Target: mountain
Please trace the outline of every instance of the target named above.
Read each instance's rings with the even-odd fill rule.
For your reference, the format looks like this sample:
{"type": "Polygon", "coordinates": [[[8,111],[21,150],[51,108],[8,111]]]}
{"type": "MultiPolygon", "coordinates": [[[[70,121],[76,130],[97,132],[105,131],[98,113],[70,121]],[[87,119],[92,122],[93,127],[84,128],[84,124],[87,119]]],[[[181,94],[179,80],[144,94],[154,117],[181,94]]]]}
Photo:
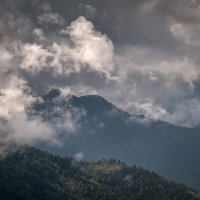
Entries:
{"type": "Polygon", "coordinates": [[[59,156],[54,156],[46,152],[25,146],[20,148],[14,153],[0,159],[0,200],[42,200],[46,199],[51,200],[61,200],[65,199],[70,200],[105,200],[126,200],[158,200],[162,199],[171,200],[175,200],[179,199],[184,200],[200,200],[200,194],[189,188],[183,185],[168,181],[154,173],[139,167],[134,166],[130,167],[119,161],[112,160],[90,161],[77,161],[70,158],[63,158],[59,156]]]}
{"type": "Polygon", "coordinates": [[[102,97],[94,95],[84,96],[79,97],[73,96],[63,97],[58,90],[53,90],[43,96],[43,101],[37,103],[32,106],[33,114],[43,116],[43,119],[55,123],[55,119],[62,118],[64,113],[71,112],[74,117],[80,116],[77,122],[79,126],[79,131],[74,134],[65,134],[65,130],[60,136],[63,143],[62,147],[50,146],[43,144],[37,146],[50,152],[64,156],[73,156],[80,152],[85,160],[108,158],[115,158],[132,165],[135,164],[142,166],[172,180],[186,184],[200,191],[200,161],[199,157],[200,153],[200,131],[196,129],[180,127],[175,126],[163,121],[157,120],[153,120],[141,115],[133,115],[123,111],[107,101],[102,97]]]}

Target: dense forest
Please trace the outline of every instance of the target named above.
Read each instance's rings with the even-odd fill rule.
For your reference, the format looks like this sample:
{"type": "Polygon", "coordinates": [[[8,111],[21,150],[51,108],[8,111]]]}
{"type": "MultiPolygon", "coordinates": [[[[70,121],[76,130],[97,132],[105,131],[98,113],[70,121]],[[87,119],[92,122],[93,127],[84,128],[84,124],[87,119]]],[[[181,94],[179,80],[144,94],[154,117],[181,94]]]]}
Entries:
{"type": "Polygon", "coordinates": [[[132,166],[130,167],[119,161],[113,159],[109,160],[93,161],[78,161],[71,158],[63,158],[59,156],[55,156],[43,151],[35,149],[31,147],[24,146],[14,153],[0,159],[0,199],[3,200],[60,200],[64,199],[69,200],[130,200],[195,200],[200,199],[200,194],[184,185],[168,181],[164,178],[159,176],[155,173],[144,169],[141,167],[132,166]]]}

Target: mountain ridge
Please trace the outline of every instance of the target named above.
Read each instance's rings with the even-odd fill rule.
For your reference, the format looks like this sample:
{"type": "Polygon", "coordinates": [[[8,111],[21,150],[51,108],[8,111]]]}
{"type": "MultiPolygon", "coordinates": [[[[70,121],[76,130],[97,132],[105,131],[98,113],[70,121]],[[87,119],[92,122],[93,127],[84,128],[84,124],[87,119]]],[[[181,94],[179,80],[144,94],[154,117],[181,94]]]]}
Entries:
{"type": "Polygon", "coordinates": [[[80,117],[79,123],[81,128],[77,134],[72,134],[62,138],[63,144],[63,148],[46,146],[41,148],[50,152],[64,156],[73,156],[82,151],[85,160],[108,158],[115,158],[123,161],[129,164],[136,164],[142,166],[170,179],[178,182],[182,182],[196,189],[200,190],[200,172],[199,174],[200,162],[197,158],[200,153],[200,149],[199,145],[200,137],[199,130],[190,128],[179,127],[160,120],[153,120],[139,116],[130,114],[121,110],[101,97],[92,95],[82,96],[81,97],[71,96],[65,97],[61,95],[58,95],[52,99],[52,96],[33,106],[35,113],[39,113],[43,116],[45,120],[51,120],[52,116],[55,115],[59,118],[60,113],[55,113],[55,111],[60,110],[64,113],[72,110],[72,115],[77,115],[77,110],[82,112],[84,109],[84,115],[80,117]]]}
{"type": "Polygon", "coordinates": [[[124,163],[113,159],[108,160],[90,161],[78,161],[71,158],[56,156],[40,150],[28,146],[18,147],[16,152],[12,153],[5,157],[0,159],[0,173],[1,177],[0,182],[0,199],[4,200],[14,200],[18,199],[23,200],[27,199],[32,200],[48,199],[51,200],[55,199],[59,200],[64,199],[74,200],[83,199],[83,200],[98,199],[102,200],[105,199],[110,200],[114,199],[119,200],[123,199],[144,200],[161,200],[159,199],[174,200],[178,199],[185,200],[199,200],[200,196],[198,192],[182,184],[178,184],[174,182],[170,182],[154,173],[144,169],[142,167],[128,166],[124,163]]]}

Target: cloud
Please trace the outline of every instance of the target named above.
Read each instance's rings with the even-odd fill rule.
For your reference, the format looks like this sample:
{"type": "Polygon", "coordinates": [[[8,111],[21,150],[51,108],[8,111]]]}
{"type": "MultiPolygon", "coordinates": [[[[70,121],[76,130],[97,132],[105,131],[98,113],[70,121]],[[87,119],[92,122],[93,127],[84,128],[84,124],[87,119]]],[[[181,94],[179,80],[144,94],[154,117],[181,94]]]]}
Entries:
{"type": "Polygon", "coordinates": [[[6,83],[4,87],[0,89],[0,117],[8,119],[12,118],[16,113],[19,113],[24,112],[25,106],[30,104],[34,101],[34,97],[28,94],[29,90],[29,89],[24,80],[19,78],[15,75],[11,75],[11,76],[7,78],[6,83]],[[26,92],[27,90],[27,94],[26,92]]]}
{"type": "Polygon", "coordinates": [[[39,24],[44,24],[46,25],[51,24],[56,24],[61,26],[65,24],[65,19],[59,14],[55,12],[53,12],[51,7],[50,4],[46,3],[45,3],[40,6],[40,10],[42,11],[42,14],[37,16],[37,19],[39,24]]]}
{"type": "MultiPolygon", "coordinates": [[[[0,130],[0,144],[2,150],[6,150],[14,144],[31,144],[37,141],[49,141],[56,144],[58,143],[54,134],[53,130],[46,124],[42,122],[40,118],[28,119],[26,112],[26,107],[30,106],[36,99],[30,94],[30,89],[27,85],[26,81],[20,78],[15,75],[10,75],[7,79],[4,87],[0,89],[0,125],[1,123],[0,130]]],[[[1,154],[5,152],[0,152],[1,154]]]]}
{"type": "MultiPolygon", "coordinates": [[[[35,136],[39,136],[39,129],[43,130],[46,128],[48,134],[40,139],[55,141],[56,137],[53,133],[57,129],[73,132],[79,129],[79,120],[74,117],[75,110],[65,114],[61,113],[62,118],[53,118],[52,124],[46,123],[42,117],[30,119],[24,112],[25,108],[41,96],[47,88],[66,88],[65,93],[71,93],[76,95],[95,94],[101,95],[122,109],[134,114],[143,114],[149,117],[166,120],[177,125],[190,126],[197,126],[200,122],[198,112],[193,108],[193,104],[198,108],[199,91],[197,82],[199,81],[199,29],[200,20],[199,15],[199,3],[195,1],[156,1],[137,1],[128,0],[124,2],[117,0],[113,3],[102,0],[95,1],[90,4],[78,1],[41,1],[17,1],[5,1],[0,7],[0,87],[1,91],[0,100],[0,112],[3,119],[13,119],[13,124],[6,122],[10,127],[21,123],[25,130],[37,125],[38,130],[35,136]],[[12,112],[16,112],[15,116],[21,116],[18,123],[12,112]]],[[[31,142],[36,140],[33,135],[31,142]]],[[[29,140],[24,137],[24,142],[29,140]]],[[[21,131],[18,126],[16,130],[21,131]]]]}
{"type": "Polygon", "coordinates": [[[126,123],[131,124],[131,123],[135,123],[147,126],[151,125],[152,122],[155,122],[156,119],[148,118],[146,116],[142,115],[138,115],[136,116],[133,115],[127,119],[126,122],[126,123]]]}
{"type": "Polygon", "coordinates": [[[27,115],[23,112],[24,113],[19,113],[14,116],[7,124],[9,132],[7,136],[11,142],[19,144],[33,144],[37,142],[44,142],[55,145],[59,145],[63,144],[59,141],[58,136],[56,136],[55,131],[49,124],[44,122],[38,117],[30,119],[28,119],[27,115]]]}
{"type": "MultiPolygon", "coordinates": [[[[31,92],[31,88],[27,85],[26,81],[22,79],[15,75],[10,75],[6,81],[6,86],[0,89],[0,146],[1,144],[0,153],[4,154],[11,146],[25,144],[34,144],[39,142],[43,142],[54,145],[62,145],[62,141],[60,139],[60,135],[63,134],[67,135],[70,134],[77,134],[80,128],[79,122],[80,118],[84,115],[84,111],[75,110],[72,108],[66,112],[59,107],[53,107],[52,115],[49,120],[45,120],[50,116],[46,116],[50,113],[46,112],[36,114],[38,115],[31,114],[32,110],[32,105],[38,102],[42,102],[42,99],[39,97],[34,97],[31,92]]],[[[62,96],[59,96],[60,99],[62,96]]]]}
{"type": "Polygon", "coordinates": [[[45,36],[43,30],[41,28],[37,28],[33,30],[33,34],[36,38],[37,39],[38,38],[40,40],[45,40],[45,36]]]}
{"type": "Polygon", "coordinates": [[[200,40],[199,36],[200,30],[200,24],[188,24],[174,23],[170,25],[170,30],[174,36],[180,40],[184,43],[188,45],[195,46],[199,46],[200,44],[200,40]]]}
{"type": "Polygon", "coordinates": [[[69,35],[71,40],[72,40],[74,46],[73,46],[71,55],[73,59],[79,62],[84,65],[88,65],[91,69],[101,73],[105,73],[110,78],[110,74],[113,69],[113,45],[109,38],[105,35],[102,35],[100,32],[96,31],[93,25],[90,21],[88,21],[83,17],[79,17],[78,19],[71,23],[71,24],[66,30],[62,30],[61,33],[65,33],[69,35]]]}
{"type": "Polygon", "coordinates": [[[32,28],[32,24],[31,20],[22,13],[20,11],[22,4],[22,2],[20,1],[18,2],[14,0],[15,1],[11,1],[7,0],[9,1],[1,1],[0,4],[0,19],[1,17],[0,24],[0,29],[1,35],[0,33],[1,41],[1,42],[5,42],[5,40],[9,40],[11,43],[11,40],[24,39],[28,37],[32,28]]]}
{"type": "MultiPolygon", "coordinates": [[[[108,79],[112,79],[113,63],[113,47],[112,43],[106,35],[102,35],[100,32],[96,31],[92,23],[88,21],[83,17],[79,17],[79,18],[70,24],[67,28],[60,31],[60,33],[66,35],[66,40],[61,43],[54,42],[47,46],[40,44],[32,43],[26,43],[21,45],[20,49],[21,51],[20,56],[22,57],[22,61],[20,65],[22,69],[38,72],[48,68],[48,69],[52,70],[57,74],[64,74],[79,73],[82,68],[88,69],[96,72],[97,73],[105,75],[108,79]],[[67,39],[69,39],[74,43],[71,46],[67,39]]],[[[35,34],[40,34],[40,38],[44,36],[40,30],[36,29],[34,31],[35,34]]]]}
{"type": "Polygon", "coordinates": [[[164,118],[166,120],[172,123],[179,124],[180,126],[193,127],[199,127],[200,107],[200,100],[197,98],[192,98],[190,99],[186,99],[177,104],[173,112],[167,114],[164,118]]]}
{"type": "Polygon", "coordinates": [[[82,118],[86,116],[86,113],[84,109],[80,109],[72,107],[69,103],[68,101],[71,97],[69,93],[65,93],[69,91],[68,90],[51,88],[47,93],[47,94],[42,97],[41,97],[40,101],[36,102],[30,107],[29,108],[29,115],[32,116],[40,116],[42,120],[50,125],[55,131],[54,131],[57,135],[62,134],[66,135],[71,134],[78,134],[78,133],[81,128],[81,124],[80,122],[82,118]],[[39,105],[44,109],[36,110],[34,109],[35,105],[36,107],[39,105]],[[49,104],[49,102],[47,101],[52,101],[49,107],[44,105],[49,104]],[[63,108],[63,103],[65,106],[65,108],[63,108]]]}
{"type": "Polygon", "coordinates": [[[43,48],[41,45],[38,45],[34,43],[32,44],[23,44],[21,47],[21,55],[23,59],[20,66],[23,70],[24,69],[35,71],[39,71],[46,67],[47,67],[48,57],[52,56],[51,55],[48,51],[48,50],[43,48]]]}
{"type": "Polygon", "coordinates": [[[0,51],[0,58],[1,56],[0,65],[0,77],[2,73],[3,75],[7,70],[7,69],[11,67],[11,62],[13,58],[13,55],[7,50],[3,48],[1,48],[0,51]]]}
{"type": "Polygon", "coordinates": [[[37,17],[39,23],[42,24],[54,24],[63,25],[65,23],[64,18],[57,13],[46,13],[42,14],[43,15],[37,17]]]}
{"type": "Polygon", "coordinates": [[[82,2],[79,6],[80,14],[84,16],[88,19],[92,19],[93,18],[97,15],[97,11],[95,7],[91,5],[83,3],[82,2]]]}
{"type": "Polygon", "coordinates": [[[81,151],[79,152],[74,155],[74,159],[79,161],[83,159],[84,157],[84,153],[81,151]]]}
{"type": "Polygon", "coordinates": [[[144,116],[154,119],[159,120],[157,119],[162,119],[163,116],[167,113],[165,109],[158,105],[155,105],[150,99],[149,101],[143,102],[135,102],[134,104],[135,108],[137,111],[137,113],[141,113],[145,115],[144,116]]]}

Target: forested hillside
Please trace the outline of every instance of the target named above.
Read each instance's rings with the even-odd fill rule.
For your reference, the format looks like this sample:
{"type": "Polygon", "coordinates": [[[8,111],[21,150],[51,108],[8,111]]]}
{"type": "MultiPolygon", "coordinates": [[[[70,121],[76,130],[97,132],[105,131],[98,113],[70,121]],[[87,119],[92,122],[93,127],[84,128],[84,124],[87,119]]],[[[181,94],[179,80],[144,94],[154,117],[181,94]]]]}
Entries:
{"type": "Polygon", "coordinates": [[[130,199],[135,200],[194,200],[200,199],[198,193],[183,185],[168,181],[154,173],[139,167],[134,166],[130,167],[119,161],[114,160],[88,161],[77,161],[70,158],[62,158],[59,156],[54,156],[40,150],[25,146],[21,148],[15,153],[0,159],[0,200],[14,200],[18,199],[23,200],[42,200],[46,199],[51,200],[74,199],[94,200],[99,199],[114,200],[126,200],[130,199]]]}

